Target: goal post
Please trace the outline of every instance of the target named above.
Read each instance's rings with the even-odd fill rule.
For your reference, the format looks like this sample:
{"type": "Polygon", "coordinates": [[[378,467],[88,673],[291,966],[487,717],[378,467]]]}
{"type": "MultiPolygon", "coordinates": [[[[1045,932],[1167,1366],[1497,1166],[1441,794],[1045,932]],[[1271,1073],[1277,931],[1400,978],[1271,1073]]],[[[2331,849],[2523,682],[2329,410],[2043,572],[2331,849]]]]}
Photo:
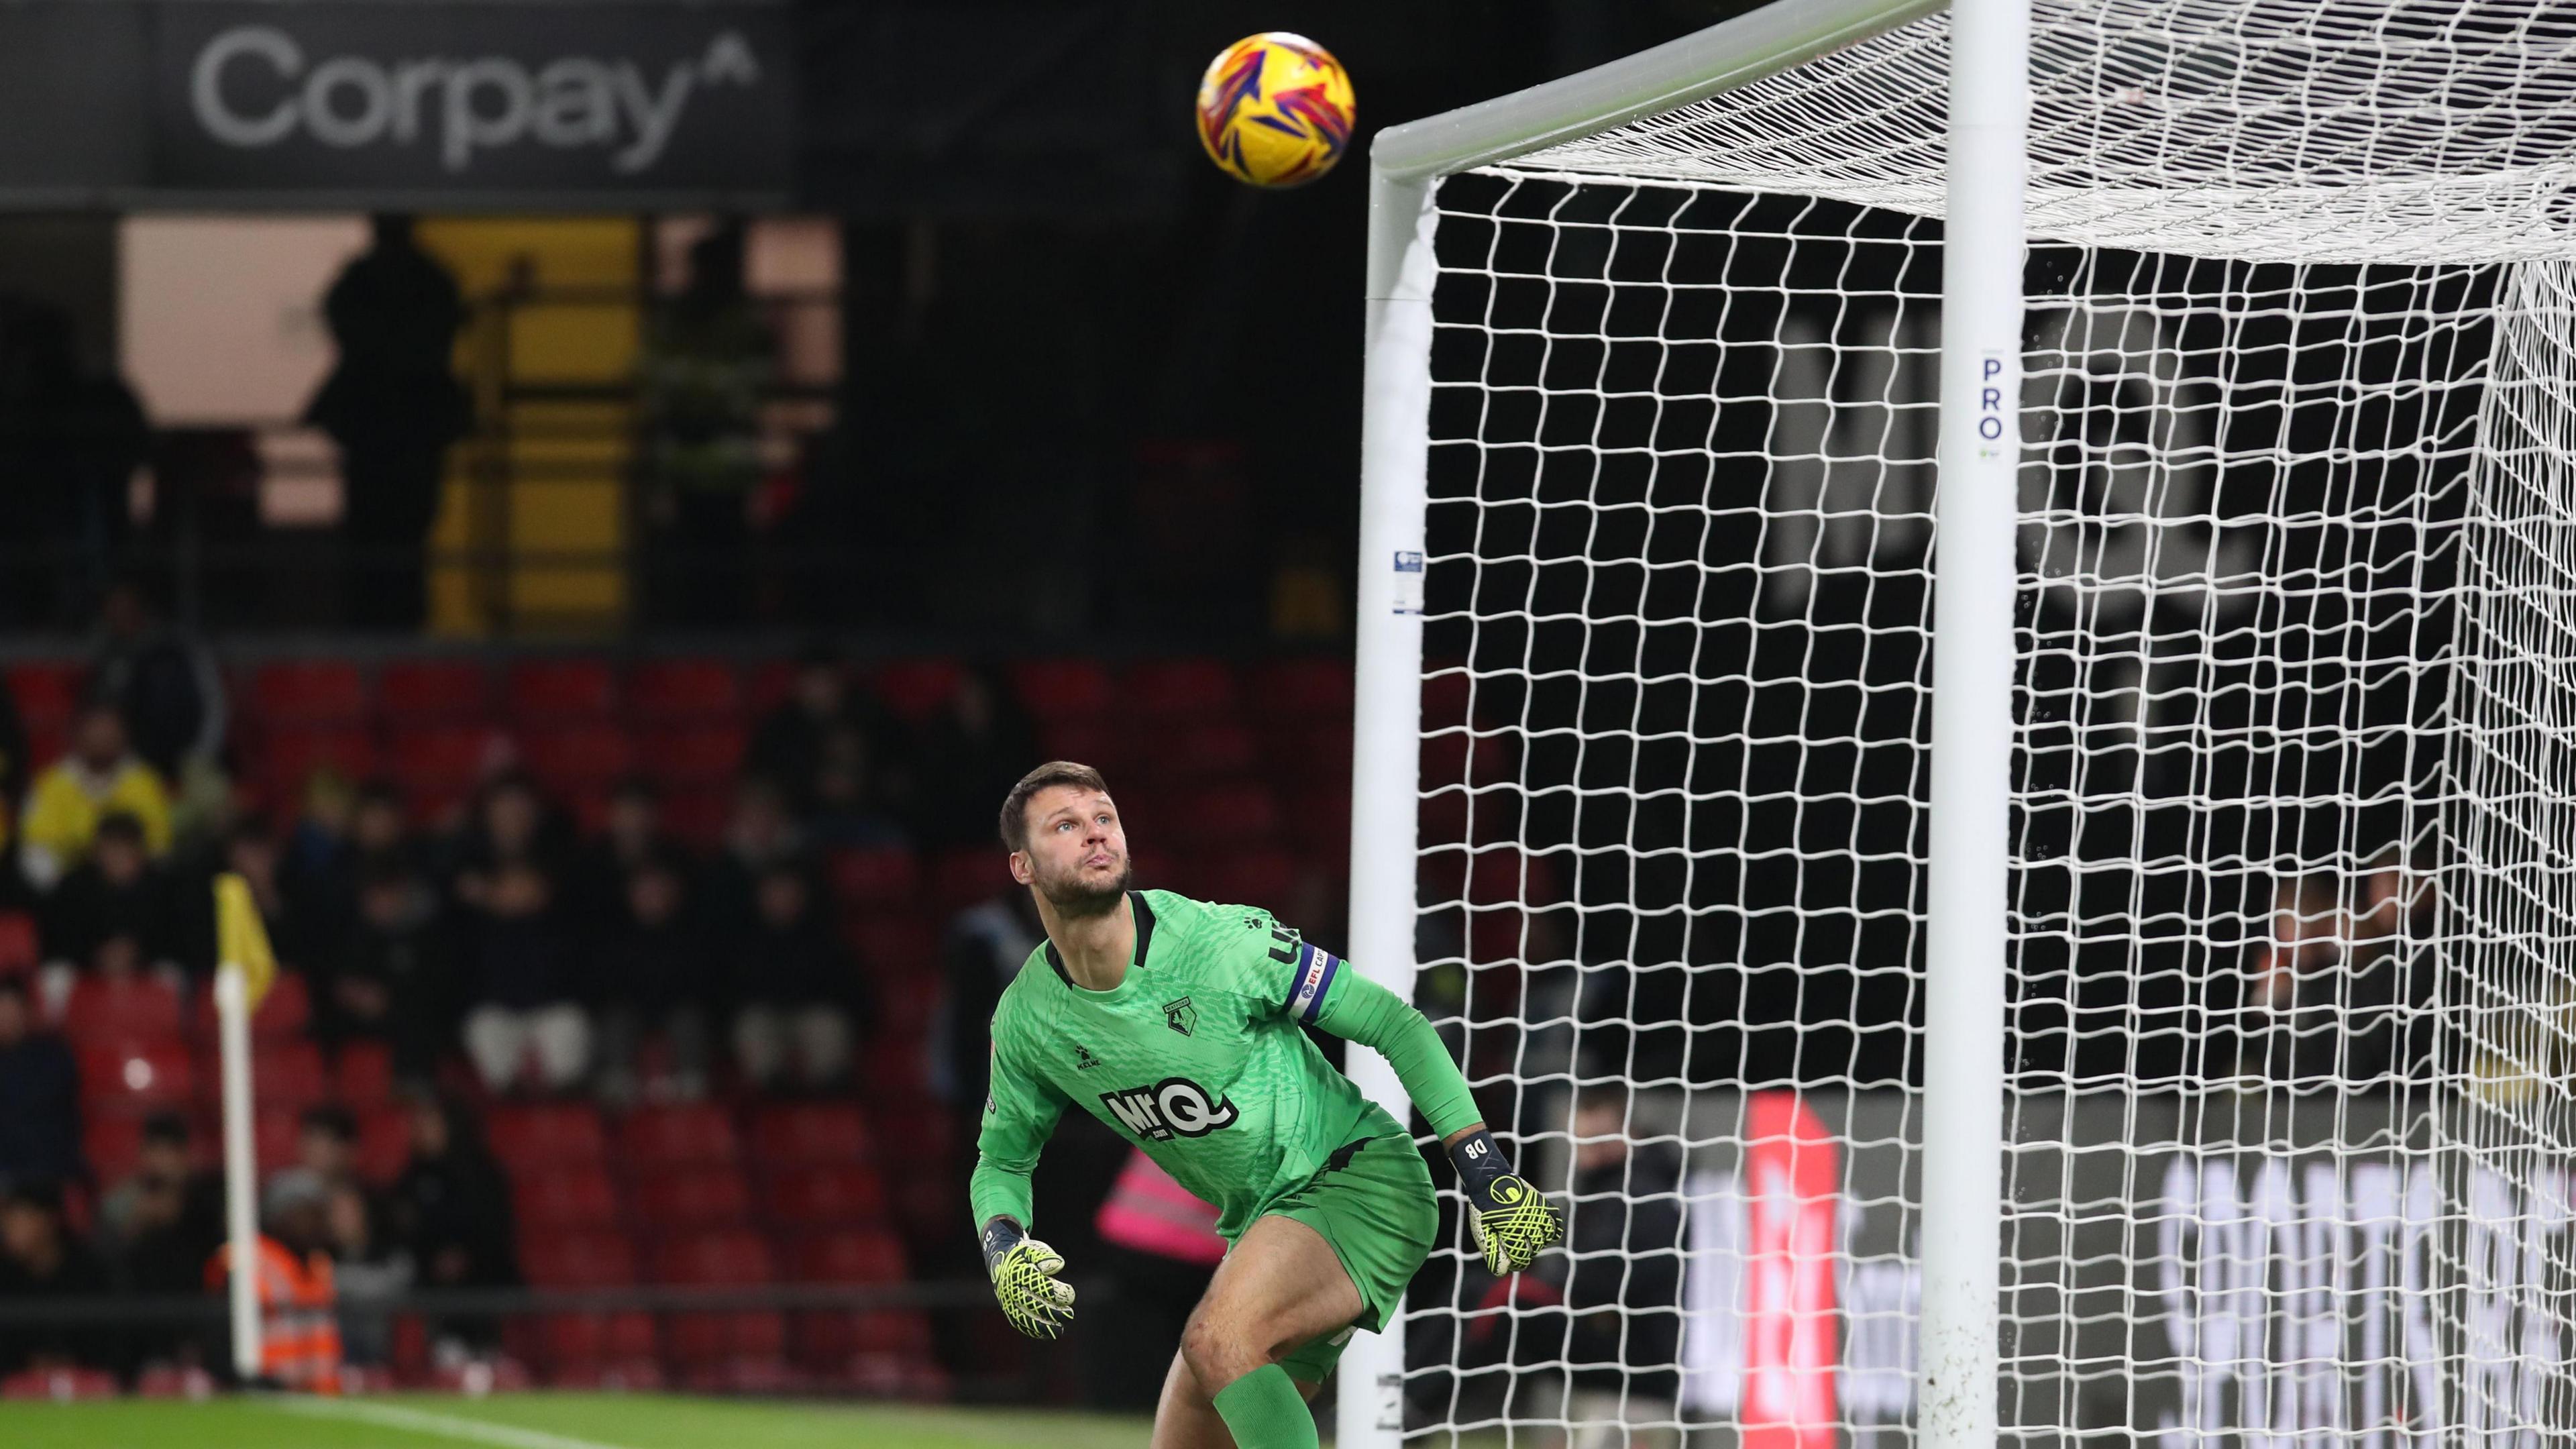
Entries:
{"type": "MultiPolygon", "coordinates": [[[[1752,1449],[2121,1442],[2540,1447],[2576,1430],[2576,318],[2576,19],[2517,0],[1784,0],[1607,67],[1379,134],[1372,152],[1349,956],[1431,1015],[1530,1175],[1568,1202],[1572,1245],[1515,1284],[1482,1275],[1445,1187],[1442,1239],[1396,1320],[1342,1358],[1339,1443],[1715,1431],[1752,1449]]],[[[1401,1114],[1401,1088],[1364,1052],[1353,1076],[1401,1114]]]]}

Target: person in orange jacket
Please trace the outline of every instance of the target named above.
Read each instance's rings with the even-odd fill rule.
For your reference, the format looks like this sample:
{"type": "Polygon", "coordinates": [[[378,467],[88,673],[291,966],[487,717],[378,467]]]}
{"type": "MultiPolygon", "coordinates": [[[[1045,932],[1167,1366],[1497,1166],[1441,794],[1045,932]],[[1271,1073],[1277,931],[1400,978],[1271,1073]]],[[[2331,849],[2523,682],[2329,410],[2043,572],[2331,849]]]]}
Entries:
{"type": "MultiPolygon", "coordinates": [[[[261,1377],[279,1388],[322,1394],[339,1392],[342,1355],[332,1263],[327,1251],[329,1187],[317,1173],[296,1167],[272,1175],[262,1199],[266,1228],[256,1244],[258,1298],[261,1312],[261,1377]]],[[[231,1269],[229,1243],[208,1264],[209,1286],[224,1289],[231,1269]]]]}

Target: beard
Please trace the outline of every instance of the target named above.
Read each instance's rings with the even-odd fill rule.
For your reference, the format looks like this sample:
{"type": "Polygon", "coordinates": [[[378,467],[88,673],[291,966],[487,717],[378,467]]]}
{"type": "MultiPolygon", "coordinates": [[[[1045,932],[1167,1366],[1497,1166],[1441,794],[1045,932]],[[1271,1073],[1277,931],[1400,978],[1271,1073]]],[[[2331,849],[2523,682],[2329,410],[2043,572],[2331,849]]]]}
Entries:
{"type": "Polygon", "coordinates": [[[1061,916],[1080,917],[1103,914],[1113,909],[1133,884],[1133,860],[1121,857],[1114,879],[1096,885],[1076,872],[1054,877],[1040,875],[1036,882],[1038,890],[1061,916]]]}

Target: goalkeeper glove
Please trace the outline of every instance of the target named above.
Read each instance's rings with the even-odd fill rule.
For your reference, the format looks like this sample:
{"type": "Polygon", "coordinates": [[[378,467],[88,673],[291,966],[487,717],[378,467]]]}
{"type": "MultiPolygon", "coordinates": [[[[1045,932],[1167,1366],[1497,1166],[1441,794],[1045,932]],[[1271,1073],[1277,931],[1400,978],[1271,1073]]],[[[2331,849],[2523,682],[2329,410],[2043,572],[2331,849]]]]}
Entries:
{"type": "Polygon", "coordinates": [[[1491,1133],[1481,1129],[1455,1143],[1451,1153],[1469,1209],[1469,1225],[1489,1271],[1498,1277],[1530,1267],[1542,1249],[1563,1237],[1563,1220],[1559,1211],[1510,1169],[1491,1133]]]}
{"type": "Polygon", "coordinates": [[[982,1240],[983,1253],[999,1304],[1012,1326],[1030,1338],[1055,1339],[1072,1316],[1075,1290],[1055,1277],[1065,1268],[1064,1258],[1047,1245],[1029,1237],[1018,1223],[1006,1217],[996,1217],[986,1224],[982,1240]]]}

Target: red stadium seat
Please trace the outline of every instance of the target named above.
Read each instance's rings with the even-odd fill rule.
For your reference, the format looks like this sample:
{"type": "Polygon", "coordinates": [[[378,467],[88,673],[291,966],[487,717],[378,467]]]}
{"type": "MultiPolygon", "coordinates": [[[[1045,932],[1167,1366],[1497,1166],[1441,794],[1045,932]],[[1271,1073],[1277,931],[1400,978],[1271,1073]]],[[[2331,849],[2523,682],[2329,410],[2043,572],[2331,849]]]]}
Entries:
{"type": "Polygon", "coordinates": [[[396,724],[387,738],[386,765],[406,791],[464,794],[481,778],[495,751],[495,739],[485,727],[468,724],[396,724]]]}
{"type": "Polygon", "coordinates": [[[76,979],[67,1000],[61,1025],[63,1033],[76,1047],[94,1049],[175,1045],[183,1039],[184,1001],[176,987],[157,977],[141,976],[119,979],[84,974],[76,979]]]}
{"type": "Polygon", "coordinates": [[[882,1179],[874,1168],[855,1161],[788,1168],[767,1177],[764,1193],[764,1209],[769,1220],[784,1227],[805,1229],[872,1225],[883,1221],[888,1207],[882,1179]]]}
{"type": "Polygon", "coordinates": [[[664,799],[661,813],[665,828],[677,841],[695,848],[710,848],[721,840],[731,807],[731,790],[720,786],[704,786],[695,788],[673,790],[664,799]]]}
{"type": "Polygon", "coordinates": [[[433,720],[480,719],[490,703],[490,683],[487,670],[479,662],[432,659],[409,659],[385,664],[378,678],[378,706],[385,718],[399,722],[433,720]]]}
{"type": "Polygon", "coordinates": [[[597,1361],[566,1362],[556,1366],[547,1374],[546,1383],[551,1389],[590,1392],[644,1393],[659,1392],[665,1388],[667,1381],[659,1362],[653,1357],[597,1361]]]}
{"type": "Polygon", "coordinates": [[[656,1328],[652,1316],[641,1311],[548,1314],[538,1319],[532,1355],[547,1364],[559,1367],[575,1364],[601,1364],[652,1360],[658,1351],[656,1328]]]}
{"type": "Polygon", "coordinates": [[[486,1118],[486,1132],[494,1156],[513,1173],[550,1168],[599,1165],[606,1160],[606,1136],[596,1108],[578,1102],[494,1107],[486,1118]]]}
{"type": "Polygon", "coordinates": [[[731,1120],[722,1109],[708,1103],[644,1108],[629,1114],[619,1127],[618,1164],[629,1172],[648,1173],[681,1168],[730,1165],[739,1153],[731,1120]]]}
{"type": "Polygon", "coordinates": [[[630,669],[625,680],[625,698],[629,713],[636,720],[649,722],[732,718],[742,713],[742,687],[730,662],[713,659],[670,659],[643,662],[630,669]]]}
{"type": "Polygon", "coordinates": [[[1282,823],[1277,798],[1267,786],[1250,780],[1207,787],[1173,800],[1151,823],[1168,845],[1178,851],[1259,844],[1277,839],[1282,823]]]}
{"type": "Polygon", "coordinates": [[[257,1109],[253,1129],[255,1161],[262,1175],[296,1164],[299,1157],[301,1124],[298,1111],[262,1103],[257,1109]]]}
{"type": "Polygon", "coordinates": [[[1230,720],[1200,720],[1156,735],[1155,762],[1160,777],[1175,780],[1247,775],[1257,770],[1262,754],[1257,738],[1249,728],[1230,720]]]}
{"type": "Polygon", "coordinates": [[[0,976],[14,975],[31,969],[41,963],[42,951],[36,918],[26,911],[0,910],[0,976]]]}
{"type": "Polygon", "coordinates": [[[954,696],[963,676],[963,669],[952,659],[927,658],[887,662],[871,672],[868,682],[873,693],[898,717],[916,724],[933,717],[954,696]]]}
{"type": "Polygon", "coordinates": [[[190,1055],[185,1047],[174,1042],[146,1047],[127,1047],[83,1052],[80,1057],[84,1104],[102,1111],[133,1114],[171,1107],[196,1106],[196,1079],[190,1055]]]}
{"type": "MultiPolygon", "coordinates": [[[[278,974],[251,1017],[251,1031],[263,1052],[269,1043],[301,1039],[309,1029],[312,1013],[310,988],[302,972],[289,963],[278,974]]],[[[192,1023],[201,1052],[211,1054],[215,1047],[217,1019],[212,997],[211,982],[195,992],[192,1023]]]]}
{"type": "Polygon", "coordinates": [[[1018,661],[1009,670],[1012,687],[1020,702],[1035,719],[1050,722],[1095,718],[1107,713],[1119,697],[1106,668],[1091,658],[1018,661]]]}
{"type": "MultiPolygon", "coordinates": [[[[1143,737],[1135,728],[1104,718],[1078,718],[1040,723],[1039,730],[1040,752],[1050,760],[1069,760],[1089,765],[1115,780],[1122,775],[1137,741],[1143,737]]],[[[1150,759],[1151,740],[1143,746],[1150,759]]]]}
{"type": "Polygon", "coordinates": [[[1157,716],[1185,716],[1229,713],[1235,707],[1236,691],[1232,671],[1219,659],[1181,658],[1138,662],[1127,670],[1123,682],[1124,703],[1135,712],[1157,716]]]}
{"type": "Polygon", "coordinates": [[[382,771],[382,757],[374,734],[364,725],[344,724],[290,724],[262,730],[255,753],[257,771],[269,792],[271,804],[284,814],[301,808],[303,791],[315,773],[327,770],[349,781],[364,781],[382,771]]]}
{"type": "MultiPolygon", "coordinates": [[[[88,670],[86,664],[70,661],[29,661],[7,667],[6,681],[21,719],[31,727],[43,726],[58,733],[76,711],[84,691],[88,670]]],[[[41,766],[48,762],[46,755],[38,754],[32,763],[41,766]]]]}
{"type": "Polygon", "coordinates": [[[1347,660],[1322,658],[1272,660],[1254,671],[1249,682],[1250,699],[1263,716],[1336,721],[1348,725],[1354,705],[1353,668],[1347,660]]]}
{"type": "Polygon", "coordinates": [[[743,1226],[750,1218],[750,1198],[739,1172],[729,1167],[689,1169],[641,1178],[631,1198],[636,1223],[651,1233],[688,1232],[743,1226]]]}
{"type": "Polygon", "coordinates": [[[350,1040],[340,1046],[333,1070],[333,1089],[338,1100],[353,1110],[363,1112],[382,1107],[392,1100],[396,1086],[391,1048],[381,1041],[350,1040]]]}
{"type": "Polygon", "coordinates": [[[674,1237],[664,1241],[654,1257],[654,1281],[669,1285],[748,1286],[771,1283],[775,1278],[775,1261],[768,1243],[759,1235],[746,1229],[734,1228],[674,1237]]]}
{"type": "Polygon", "coordinates": [[[730,781],[739,771],[746,746],[746,734],[740,726],[728,722],[654,728],[641,734],[636,741],[636,757],[640,770],[667,786],[702,785],[730,781]]]}
{"type": "Polygon", "coordinates": [[[110,1115],[91,1113],[83,1122],[84,1157],[91,1174],[101,1183],[115,1183],[130,1175],[139,1159],[142,1119],[133,1115],[110,1115]]]}
{"type": "Polygon", "coordinates": [[[1007,860],[997,841],[993,844],[943,852],[935,860],[932,873],[931,907],[942,918],[1008,890],[1020,890],[1009,875],[1007,860]]]}
{"type": "Polygon", "coordinates": [[[366,719],[369,705],[365,680],[356,666],[348,662],[321,660],[273,663],[259,667],[253,675],[249,695],[250,711],[272,722],[306,724],[332,723],[354,724],[366,719]]]}
{"type": "Polygon", "coordinates": [[[118,1381],[111,1372],[88,1367],[30,1368],[0,1378],[0,1400],[19,1402],[45,1402],[66,1403],[113,1399],[119,1392],[118,1381]]]}
{"type": "Polygon", "coordinates": [[[917,1310],[879,1309],[853,1312],[821,1310],[798,1314],[793,1329],[799,1358],[820,1368],[839,1368],[853,1355],[886,1356],[909,1360],[926,1359],[932,1351],[934,1341],[927,1316],[917,1310]]]}
{"type": "Polygon", "coordinates": [[[1209,863],[1201,878],[1210,898],[1223,902],[1256,906],[1278,913],[1292,907],[1299,877],[1294,857],[1278,850],[1255,850],[1226,854],[1209,863]]]}
{"type": "Polygon", "coordinates": [[[361,1114],[357,1156],[359,1174],[370,1182],[385,1183],[398,1176],[409,1161],[411,1144],[410,1111],[399,1107],[381,1107],[361,1114]]]}
{"type": "Polygon", "coordinates": [[[509,714],[522,721],[559,720],[610,715],[616,709],[617,695],[615,675],[606,663],[595,659],[524,660],[508,668],[504,688],[509,714]]]}
{"type": "Polygon", "coordinates": [[[937,977],[941,965],[936,934],[928,924],[913,916],[878,913],[864,910],[844,918],[844,940],[868,973],[880,979],[914,976],[937,977]]]}
{"type": "Polygon", "coordinates": [[[517,1223],[524,1229],[550,1230],[610,1228],[617,1222],[619,1204],[616,1189],[606,1173],[595,1166],[546,1171],[537,1169],[513,1174],[512,1191],[517,1223]]]}
{"type": "Polygon", "coordinates": [[[522,1231],[517,1244],[523,1272],[533,1286],[555,1288],[627,1287],[637,1281],[633,1248],[624,1236],[607,1231],[522,1231]]]}
{"type": "Polygon", "coordinates": [[[318,1047],[306,1040],[280,1040],[262,1044],[258,1049],[255,1070],[256,1099],[261,1108],[296,1113],[331,1099],[330,1075],[318,1047]]]}
{"type": "Polygon", "coordinates": [[[926,1039],[946,990],[944,981],[935,975],[914,974],[884,978],[878,994],[880,1009],[878,1032],[897,1041],[926,1039]]]}
{"type": "Polygon", "coordinates": [[[770,659],[751,666],[744,676],[744,713],[753,716],[765,715],[786,701],[792,691],[798,665],[793,659],[770,659]]]}
{"type": "Polygon", "coordinates": [[[871,1156],[871,1136],[866,1119],[855,1105],[840,1103],[799,1103],[768,1106],[759,1110],[751,1122],[751,1155],[766,1169],[810,1165],[844,1165],[865,1162],[871,1156]]]}
{"type": "Polygon", "coordinates": [[[921,884],[919,861],[909,849],[899,846],[834,851],[828,861],[829,881],[837,902],[843,909],[871,905],[908,905],[918,900],[921,884]]]}
{"type": "Polygon", "coordinates": [[[560,726],[531,728],[517,737],[522,759],[543,788],[556,795],[574,794],[607,786],[631,771],[635,753],[625,729],[610,723],[598,722],[560,726]]]}
{"type": "Polygon", "coordinates": [[[213,1397],[218,1387],[212,1375],[200,1367],[154,1364],[140,1370],[135,1377],[134,1394],[140,1399],[204,1401],[213,1397]]]}
{"type": "Polygon", "coordinates": [[[848,1285],[902,1282],[908,1274],[901,1242],[891,1231],[840,1230],[811,1235],[798,1242],[793,1252],[797,1278],[802,1281],[848,1285]]]}

